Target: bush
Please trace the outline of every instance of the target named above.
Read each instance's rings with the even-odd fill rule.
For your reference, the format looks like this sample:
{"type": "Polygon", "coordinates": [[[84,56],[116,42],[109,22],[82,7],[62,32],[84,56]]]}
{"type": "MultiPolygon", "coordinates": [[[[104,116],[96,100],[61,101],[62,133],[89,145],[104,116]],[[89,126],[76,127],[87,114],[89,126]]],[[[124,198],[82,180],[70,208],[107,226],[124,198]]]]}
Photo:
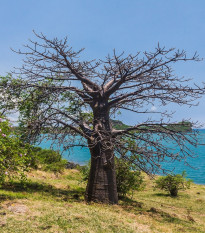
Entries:
{"type": "Polygon", "coordinates": [[[175,174],[177,175],[170,174],[164,177],[160,177],[155,181],[156,185],[155,187],[169,192],[171,196],[177,196],[179,190],[185,190],[188,188],[190,188],[190,185],[192,181],[190,179],[186,179],[186,172],[183,172],[181,176],[181,174],[175,174]]]}
{"type": "Polygon", "coordinates": [[[23,143],[18,134],[17,136],[17,131],[13,129],[8,120],[2,116],[0,116],[0,185],[6,182],[10,182],[17,179],[22,181],[26,180],[26,172],[31,168],[37,169],[40,165],[43,170],[47,170],[55,172],[62,172],[66,165],[67,161],[62,159],[60,153],[52,150],[44,149],[38,147],[34,147],[28,144],[23,143]]]}
{"type": "Polygon", "coordinates": [[[82,166],[81,165],[79,169],[82,174],[83,178],[82,176],[83,181],[88,181],[89,177],[89,175],[91,164],[91,160],[89,160],[89,161],[86,165],[82,166]]]}
{"type": "Polygon", "coordinates": [[[52,163],[50,164],[44,165],[43,170],[47,171],[51,171],[55,173],[59,173],[63,172],[64,168],[65,169],[67,162],[67,160],[60,160],[62,161],[52,163]]]}
{"type": "Polygon", "coordinates": [[[118,195],[123,197],[127,195],[129,193],[133,193],[133,191],[138,190],[138,191],[144,188],[143,176],[142,176],[140,171],[136,169],[131,162],[125,161],[125,160],[121,158],[117,158],[115,159],[116,173],[117,187],[118,195]]]}
{"type": "Polygon", "coordinates": [[[67,162],[67,160],[62,159],[61,155],[59,152],[51,150],[52,149],[43,149],[39,147],[33,147],[33,151],[35,155],[35,160],[33,164],[35,168],[37,168],[41,167],[41,169],[46,171],[61,172],[65,169],[67,162]]]}
{"type": "Polygon", "coordinates": [[[39,162],[43,164],[49,164],[59,162],[61,161],[61,154],[59,152],[51,150],[52,149],[42,149],[38,148],[39,150],[36,155],[39,162]]]}
{"type": "MultiPolygon", "coordinates": [[[[134,167],[133,166],[130,162],[126,162],[124,159],[120,158],[115,158],[116,173],[117,189],[119,197],[125,196],[130,193],[131,193],[136,190],[140,190],[144,188],[143,176],[142,178],[141,173],[141,172],[134,167]]],[[[90,160],[88,164],[89,165],[83,166],[80,169],[83,175],[83,180],[86,181],[87,181],[89,177],[89,173],[91,164],[90,160]]]]}
{"type": "Polygon", "coordinates": [[[9,121],[1,116],[0,119],[0,182],[1,184],[5,182],[6,181],[11,181],[15,179],[19,179],[22,181],[27,178],[26,177],[25,172],[28,171],[31,163],[32,154],[30,148],[31,147],[27,144],[22,143],[22,142],[12,129],[11,125],[10,125],[9,121]]]}

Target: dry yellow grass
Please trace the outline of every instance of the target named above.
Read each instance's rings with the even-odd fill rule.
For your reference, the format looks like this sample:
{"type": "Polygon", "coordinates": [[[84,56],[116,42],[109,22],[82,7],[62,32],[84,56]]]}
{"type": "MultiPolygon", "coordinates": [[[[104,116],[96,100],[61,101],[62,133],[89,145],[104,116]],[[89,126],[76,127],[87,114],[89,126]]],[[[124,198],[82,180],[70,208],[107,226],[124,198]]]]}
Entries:
{"type": "Polygon", "coordinates": [[[0,232],[24,233],[39,232],[112,232],[196,232],[205,232],[205,186],[193,184],[190,190],[181,192],[177,198],[172,198],[164,192],[157,190],[153,191],[153,181],[145,177],[147,184],[145,190],[134,193],[132,200],[128,198],[120,202],[118,206],[105,205],[93,203],[89,205],[84,202],[83,196],[85,188],[85,184],[81,180],[81,175],[79,171],[75,170],[66,170],[63,174],[57,175],[49,172],[37,171],[32,171],[28,176],[30,180],[26,185],[26,189],[17,183],[0,189],[0,232]]]}

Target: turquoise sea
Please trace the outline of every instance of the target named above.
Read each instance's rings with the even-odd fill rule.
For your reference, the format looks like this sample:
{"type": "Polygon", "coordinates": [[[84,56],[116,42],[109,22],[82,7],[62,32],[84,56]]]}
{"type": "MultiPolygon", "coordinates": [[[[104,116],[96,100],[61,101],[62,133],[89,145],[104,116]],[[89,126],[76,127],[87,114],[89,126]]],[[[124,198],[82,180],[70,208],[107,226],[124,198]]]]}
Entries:
{"type": "MultiPolygon", "coordinates": [[[[195,150],[194,151],[194,152],[197,157],[195,158],[188,158],[187,161],[192,167],[186,166],[184,162],[183,161],[179,162],[169,163],[163,163],[162,165],[164,168],[172,170],[173,168],[175,174],[178,174],[185,170],[187,173],[187,177],[192,179],[195,183],[200,184],[205,184],[205,145],[200,145],[196,148],[191,148],[195,150]]],[[[68,160],[81,165],[86,164],[86,162],[88,162],[90,158],[90,154],[88,148],[84,148],[74,147],[68,157],[67,153],[63,153],[63,157],[68,160]]],[[[201,144],[205,144],[205,129],[200,129],[199,132],[200,142],[201,144]]],[[[39,146],[43,148],[48,148],[51,146],[52,142],[50,141],[43,141],[39,146]]],[[[57,146],[55,147],[54,145],[54,149],[59,149],[57,146]]],[[[61,148],[60,148],[61,151],[63,149],[61,148]]]]}

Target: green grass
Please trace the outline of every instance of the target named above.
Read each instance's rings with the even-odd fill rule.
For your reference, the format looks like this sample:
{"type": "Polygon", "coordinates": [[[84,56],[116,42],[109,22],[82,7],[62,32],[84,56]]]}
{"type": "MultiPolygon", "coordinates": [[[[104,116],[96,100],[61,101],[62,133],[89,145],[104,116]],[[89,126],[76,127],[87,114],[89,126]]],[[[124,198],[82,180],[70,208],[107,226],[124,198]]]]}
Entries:
{"type": "Polygon", "coordinates": [[[153,190],[153,182],[146,177],[146,188],[142,191],[135,192],[132,198],[128,197],[120,201],[119,205],[114,206],[92,203],[94,204],[86,204],[83,197],[85,190],[85,184],[81,180],[82,178],[80,172],[76,170],[66,170],[63,174],[55,175],[54,173],[41,171],[32,171],[28,176],[29,180],[23,185],[17,182],[10,185],[6,185],[0,189],[0,232],[24,233],[39,232],[108,232],[185,232],[205,232],[205,186],[193,184],[189,190],[179,192],[179,197],[175,198],[170,197],[165,191],[153,190]]]}

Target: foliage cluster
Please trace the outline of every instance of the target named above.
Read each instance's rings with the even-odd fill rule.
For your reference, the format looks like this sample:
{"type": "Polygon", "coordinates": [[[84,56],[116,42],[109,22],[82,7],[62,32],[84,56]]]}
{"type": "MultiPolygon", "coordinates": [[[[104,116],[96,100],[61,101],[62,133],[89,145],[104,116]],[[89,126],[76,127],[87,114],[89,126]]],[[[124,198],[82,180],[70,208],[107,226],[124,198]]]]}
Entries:
{"type": "Polygon", "coordinates": [[[22,143],[18,136],[14,134],[11,126],[8,120],[1,116],[0,117],[0,183],[4,183],[6,180],[11,181],[16,178],[22,180],[26,179],[25,178],[25,172],[28,171],[31,164],[32,157],[31,154],[31,149],[29,145],[27,144],[22,143]]]}
{"type": "Polygon", "coordinates": [[[39,169],[39,168],[46,171],[61,172],[63,171],[66,165],[67,161],[62,159],[60,153],[52,150],[47,149],[43,149],[39,147],[34,147],[29,144],[23,142],[17,131],[13,129],[13,128],[9,122],[4,116],[0,116],[0,184],[3,184],[5,182],[11,182],[15,180],[20,180],[23,182],[26,178],[26,173],[31,169],[29,168],[39,169]]]}
{"type": "Polygon", "coordinates": [[[116,173],[117,187],[118,195],[121,196],[125,196],[130,193],[133,193],[133,191],[138,190],[138,191],[143,189],[144,187],[144,185],[143,176],[142,176],[140,171],[129,161],[125,161],[125,160],[121,158],[117,158],[115,159],[116,173]]]}
{"type": "Polygon", "coordinates": [[[56,173],[58,172],[61,173],[64,169],[66,167],[67,161],[68,160],[62,159],[61,155],[58,151],[54,151],[49,149],[43,149],[39,147],[33,147],[33,153],[35,154],[33,164],[33,168],[40,168],[45,171],[52,171],[56,173]]]}
{"type": "Polygon", "coordinates": [[[158,188],[169,192],[171,196],[177,196],[179,190],[185,190],[188,188],[190,188],[190,185],[192,181],[190,179],[186,179],[186,174],[184,171],[181,176],[181,174],[172,175],[174,174],[168,174],[168,175],[163,177],[159,177],[155,182],[156,184],[156,188],[158,188]]]}

